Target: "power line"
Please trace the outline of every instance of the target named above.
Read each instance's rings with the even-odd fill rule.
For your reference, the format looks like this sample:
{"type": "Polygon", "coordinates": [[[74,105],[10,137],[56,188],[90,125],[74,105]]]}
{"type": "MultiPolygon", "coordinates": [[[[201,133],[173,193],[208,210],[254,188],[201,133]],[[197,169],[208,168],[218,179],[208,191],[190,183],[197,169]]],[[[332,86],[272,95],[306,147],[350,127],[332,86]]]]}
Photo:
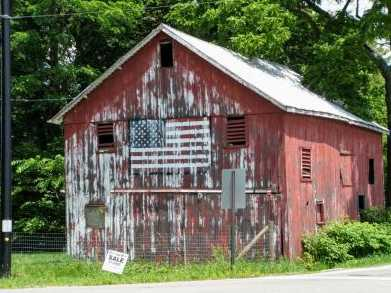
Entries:
{"type": "MultiPolygon", "coordinates": [[[[87,12],[68,13],[51,14],[33,15],[24,15],[9,17],[12,20],[26,19],[39,18],[59,17],[63,17],[80,15],[89,14],[98,14],[102,12],[94,11],[85,11],[87,12]]],[[[1,15],[0,18],[5,18],[8,16],[1,15]]]]}
{"type": "MultiPolygon", "coordinates": [[[[103,12],[101,11],[79,11],[81,12],[64,13],[48,14],[26,15],[13,16],[5,15],[0,15],[0,18],[4,18],[13,20],[28,19],[39,18],[60,17],[75,16],[79,16],[91,14],[99,14],[103,12]]],[[[144,8],[144,11],[152,10],[156,10],[164,8],[170,8],[176,5],[181,4],[187,4],[182,2],[178,2],[178,3],[170,5],[152,6],[148,6],[144,8]]],[[[196,4],[200,5],[216,3],[220,0],[215,0],[213,1],[196,1],[196,4]]],[[[122,10],[122,12],[131,12],[134,10],[127,9],[126,10],[122,10]]]]}
{"type": "MultiPolygon", "coordinates": [[[[40,102],[61,101],[69,101],[73,99],[71,98],[55,98],[51,99],[11,99],[11,101],[16,102],[27,102],[25,103],[32,102],[40,102]]],[[[0,99],[1,102],[3,100],[1,99],[0,99]]]]}

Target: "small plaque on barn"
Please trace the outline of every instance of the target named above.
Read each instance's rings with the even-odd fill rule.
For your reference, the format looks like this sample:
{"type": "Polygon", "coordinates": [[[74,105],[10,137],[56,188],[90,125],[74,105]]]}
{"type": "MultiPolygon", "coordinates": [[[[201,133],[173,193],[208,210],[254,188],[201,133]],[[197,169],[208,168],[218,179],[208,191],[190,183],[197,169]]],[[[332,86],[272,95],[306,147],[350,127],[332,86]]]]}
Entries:
{"type": "Polygon", "coordinates": [[[221,207],[224,209],[232,209],[233,205],[235,210],[239,209],[243,209],[246,207],[245,186],[246,182],[245,181],[245,169],[224,169],[222,173],[222,186],[221,207]]]}
{"type": "Polygon", "coordinates": [[[104,263],[102,267],[102,270],[118,274],[122,274],[128,259],[128,254],[125,254],[117,251],[111,250],[110,249],[106,255],[104,263]]]}
{"type": "Polygon", "coordinates": [[[98,229],[104,229],[105,225],[105,214],[106,208],[104,204],[102,203],[95,203],[93,204],[87,204],[85,207],[85,211],[86,223],[87,227],[98,229]]]}

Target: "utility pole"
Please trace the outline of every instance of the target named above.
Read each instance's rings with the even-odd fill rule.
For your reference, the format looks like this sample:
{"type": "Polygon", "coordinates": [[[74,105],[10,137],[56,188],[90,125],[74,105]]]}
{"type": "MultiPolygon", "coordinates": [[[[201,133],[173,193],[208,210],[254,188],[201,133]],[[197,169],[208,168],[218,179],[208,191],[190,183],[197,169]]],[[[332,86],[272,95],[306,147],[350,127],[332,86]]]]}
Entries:
{"type": "Polygon", "coordinates": [[[1,176],[1,206],[2,210],[1,219],[1,258],[0,262],[1,266],[1,277],[9,277],[11,272],[11,250],[12,222],[11,211],[12,207],[11,202],[11,189],[12,183],[11,172],[12,174],[11,163],[12,156],[11,149],[12,149],[11,142],[11,50],[10,46],[11,6],[10,0],[2,0],[2,13],[1,17],[2,31],[2,113],[2,123],[1,142],[2,146],[1,153],[1,165],[2,169],[1,176]]]}

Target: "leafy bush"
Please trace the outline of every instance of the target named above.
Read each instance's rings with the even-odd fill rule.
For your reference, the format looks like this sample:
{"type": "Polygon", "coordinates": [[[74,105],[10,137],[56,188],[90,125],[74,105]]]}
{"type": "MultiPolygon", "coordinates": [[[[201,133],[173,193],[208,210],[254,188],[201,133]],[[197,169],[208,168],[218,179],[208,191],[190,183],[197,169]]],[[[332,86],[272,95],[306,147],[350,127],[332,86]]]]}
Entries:
{"type": "Polygon", "coordinates": [[[318,261],[330,264],[347,261],[353,257],[348,253],[349,249],[348,245],[339,243],[334,239],[330,238],[325,232],[321,232],[312,236],[306,236],[303,242],[306,259],[310,258],[315,261],[318,261]]]}
{"type": "Polygon", "coordinates": [[[371,207],[372,208],[365,209],[360,212],[360,219],[362,222],[375,223],[390,223],[391,225],[391,208],[387,208],[371,207]]]}
{"type": "Polygon", "coordinates": [[[65,224],[65,206],[64,195],[62,191],[64,187],[64,158],[59,155],[53,159],[37,157],[21,160],[13,161],[13,182],[14,186],[12,194],[13,202],[13,213],[15,221],[15,231],[32,233],[35,232],[63,232],[65,224]]]}
{"type": "Polygon", "coordinates": [[[304,251],[306,258],[308,258],[331,265],[351,259],[356,258],[379,254],[387,254],[391,253],[391,230],[389,225],[374,224],[357,222],[347,222],[343,223],[338,223],[330,224],[325,227],[317,234],[305,236],[303,242],[304,251]]]}

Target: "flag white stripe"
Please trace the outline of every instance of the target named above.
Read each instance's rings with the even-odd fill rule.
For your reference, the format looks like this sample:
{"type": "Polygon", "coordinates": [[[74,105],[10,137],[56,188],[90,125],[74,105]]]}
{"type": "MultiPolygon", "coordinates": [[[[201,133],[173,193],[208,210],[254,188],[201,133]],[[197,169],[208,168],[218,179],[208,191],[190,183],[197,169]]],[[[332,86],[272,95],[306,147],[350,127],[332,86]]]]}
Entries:
{"type": "Polygon", "coordinates": [[[209,134],[210,132],[210,130],[208,129],[199,129],[183,130],[179,130],[175,129],[177,130],[167,131],[166,132],[166,137],[169,136],[173,136],[177,137],[181,135],[196,134],[209,134]]]}
{"type": "Polygon", "coordinates": [[[190,143],[207,143],[204,137],[198,137],[196,138],[167,138],[166,141],[166,145],[169,144],[173,144],[190,143]]]}
{"type": "Polygon", "coordinates": [[[207,143],[206,142],[204,146],[190,146],[176,147],[172,147],[152,148],[131,148],[130,152],[133,153],[140,153],[157,152],[161,152],[170,151],[174,152],[187,151],[193,151],[202,150],[209,151],[209,144],[207,143]]]}
{"type": "Polygon", "coordinates": [[[208,167],[210,166],[210,162],[206,162],[204,163],[200,162],[197,162],[193,163],[170,163],[166,164],[162,163],[154,164],[131,164],[131,169],[150,169],[169,168],[191,168],[208,167]]]}
{"type": "Polygon", "coordinates": [[[137,156],[131,157],[131,161],[141,161],[139,160],[150,161],[164,160],[177,159],[179,160],[184,159],[209,159],[210,155],[208,154],[191,154],[187,155],[175,155],[149,156],[137,156]]]}
{"type": "Polygon", "coordinates": [[[197,121],[170,121],[166,122],[166,128],[171,127],[191,126],[208,126],[209,128],[209,120],[199,120],[197,121]]]}

